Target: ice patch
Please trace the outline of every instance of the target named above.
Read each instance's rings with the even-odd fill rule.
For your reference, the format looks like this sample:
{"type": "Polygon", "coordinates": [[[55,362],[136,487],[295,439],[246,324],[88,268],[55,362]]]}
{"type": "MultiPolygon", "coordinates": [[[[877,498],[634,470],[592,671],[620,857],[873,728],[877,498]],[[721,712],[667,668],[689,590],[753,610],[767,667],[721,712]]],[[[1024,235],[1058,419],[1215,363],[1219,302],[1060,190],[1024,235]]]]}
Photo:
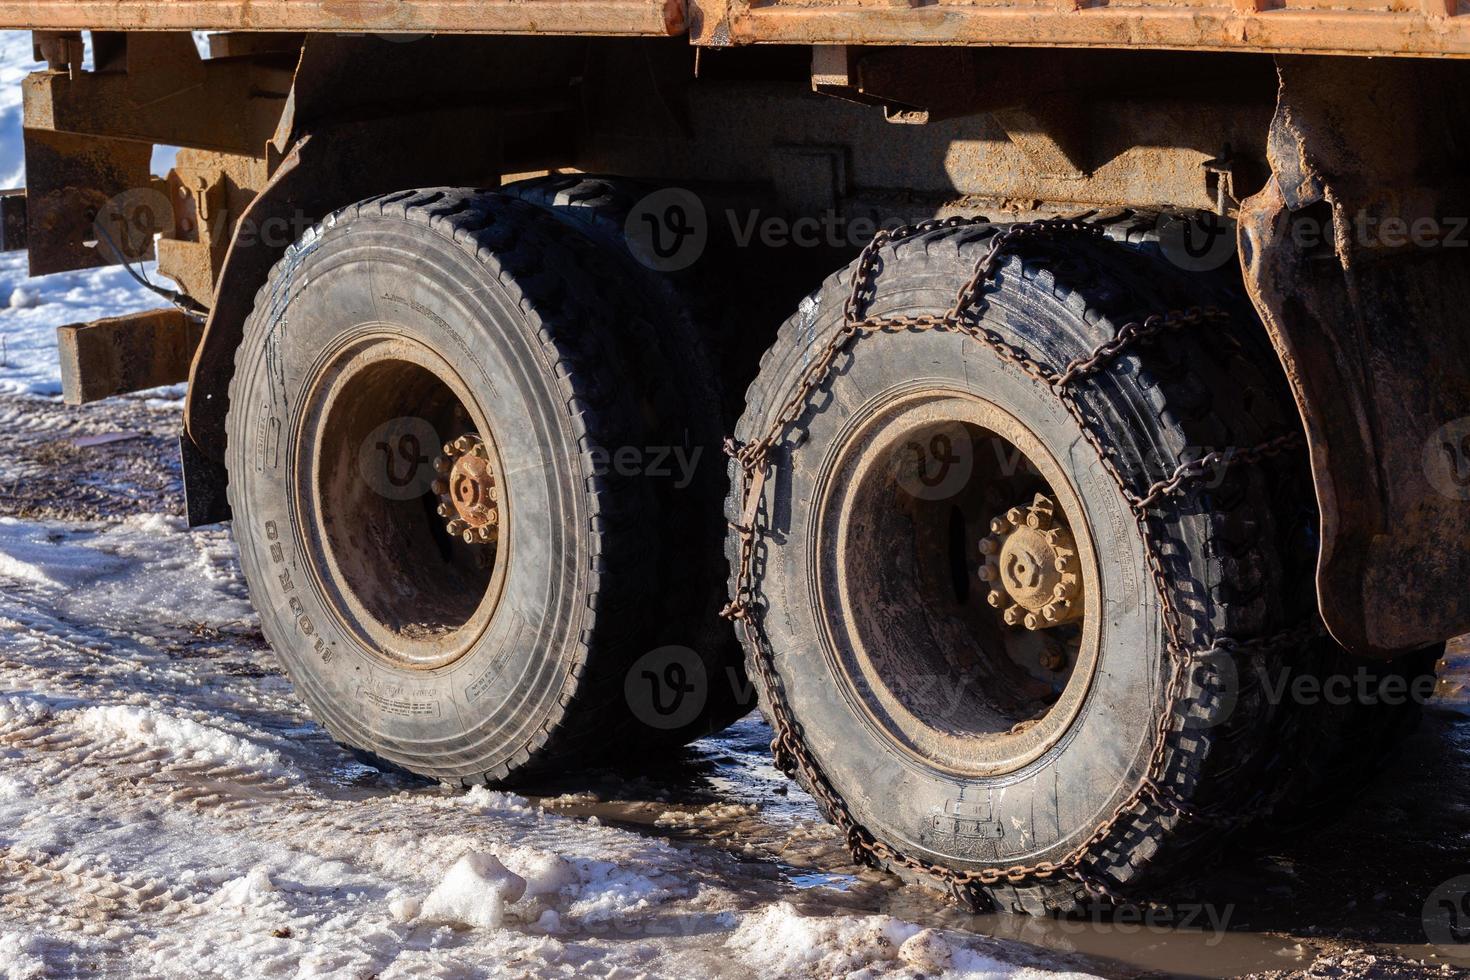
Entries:
{"type": "Polygon", "coordinates": [[[980,978],[1050,978],[1086,976],[1081,974],[1060,974],[998,959],[983,948],[984,939],[925,928],[886,915],[815,917],[802,917],[790,903],[781,902],[746,916],[727,942],[727,946],[760,974],[789,977],[826,977],[856,975],[880,975],[895,972],[910,975],[980,978]]]}
{"type": "Polygon", "coordinates": [[[43,948],[43,943],[38,936],[9,932],[0,935],[0,976],[7,980],[30,980],[48,975],[45,963],[40,954],[43,948]]]}
{"type": "Polygon", "coordinates": [[[215,893],[214,900],[219,905],[230,907],[249,907],[261,905],[263,899],[276,893],[277,889],[268,872],[264,867],[256,867],[245,875],[227,882],[215,893]]]}
{"type": "Polygon", "coordinates": [[[43,701],[21,695],[0,695],[0,730],[14,728],[26,727],[37,724],[51,716],[51,707],[43,701]]]}
{"type": "Polygon", "coordinates": [[[646,875],[617,863],[600,860],[572,859],[571,864],[576,868],[580,881],[576,891],[576,899],[566,911],[586,923],[604,923],[676,898],[688,897],[694,890],[690,882],[668,879],[656,872],[646,875]]]}
{"type": "Polygon", "coordinates": [[[46,586],[61,588],[88,583],[120,569],[125,563],[91,548],[71,542],[66,532],[8,517],[0,517],[0,577],[46,586]]]}
{"type": "Polygon", "coordinates": [[[219,729],[143,707],[115,705],[83,709],[76,717],[78,727],[104,737],[121,735],[134,741],[162,748],[179,757],[212,762],[218,765],[234,765],[273,775],[293,775],[293,769],[277,752],[219,729]]]}
{"type": "Polygon", "coordinates": [[[27,583],[60,592],[58,600],[68,618],[87,620],[138,621],[233,626],[253,620],[237,567],[233,545],[224,531],[189,532],[178,518],[155,514],[132,516],[111,525],[35,522],[0,516],[0,579],[27,583]]]}
{"type": "Polygon", "coordinates": [[[520,900],[525,891],[526,881],[509,870],[492,854],[472,851],[451,867],[443,880],[423,901],[419,916],[424,921],[464,925],[474,928],[497,929],[503,921],[506,906],[520,900]]]}

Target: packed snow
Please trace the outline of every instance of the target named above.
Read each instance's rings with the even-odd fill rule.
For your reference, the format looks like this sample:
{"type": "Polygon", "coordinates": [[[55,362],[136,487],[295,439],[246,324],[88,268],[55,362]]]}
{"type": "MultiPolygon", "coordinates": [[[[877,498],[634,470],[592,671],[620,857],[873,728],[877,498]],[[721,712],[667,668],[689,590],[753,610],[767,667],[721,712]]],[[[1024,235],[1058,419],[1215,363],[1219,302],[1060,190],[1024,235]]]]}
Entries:
{"type": "MultiPolygon", "coordinates": [[[[921,925],[886,917],[795,910],[803,889],[773,882],[764,865],[724,849],[686,845],[580,813],[586,793],[538,799],[488,788],[451,790],[366,768],[330,740],[303,712],[259,639],[225,530],[186,531],[177,517],[135,516],[114,521],[0,521],[0,954],[0,977],[94,972],[116,976],[636,976],[1031,975],[1037,956],[1026,947],[952,931],[930,939],[921,925]]],[[[798,820],[790,840],[825,831],[798,820]]],[[[748,815],[713,805],[711,819],[748,815]]]]}

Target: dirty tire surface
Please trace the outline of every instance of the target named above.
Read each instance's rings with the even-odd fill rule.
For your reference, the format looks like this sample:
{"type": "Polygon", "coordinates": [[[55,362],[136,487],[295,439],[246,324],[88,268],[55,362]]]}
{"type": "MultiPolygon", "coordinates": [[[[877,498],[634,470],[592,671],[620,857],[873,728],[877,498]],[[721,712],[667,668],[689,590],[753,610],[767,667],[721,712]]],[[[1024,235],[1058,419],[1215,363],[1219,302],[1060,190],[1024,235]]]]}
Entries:
{"type": "Polygon", "coordinates": [[[663,488],[641,472],[607,464],[621,448],[650,445],[639,396],[639,358],[657,341],[647,313],[620,284],[619,267],[583,237],[522,201],[452,189],[396,192],[335,213],[291,248],[260,292],[240,350],[231,396],[229,467],[242,564],[266,633],[301,695],[336,738],[393,765],[447,781],[501,781],[538,771],[580,766],[633,746],[688,739],[706,730],[697,710],[679,726],[660,724],[624,693],[629,672],[649,653],[684,643],[653,610],[681,570],[660,566],[659,509],[663,488]],[[486,629],[457,660],[433,670],[413,669],[378,655],[335,618],[300,526],[290,441],[316,360],[368,328],[440,351],[492,413],[491,424],[509,481],[508,559],[499,601],[486,629]]]}

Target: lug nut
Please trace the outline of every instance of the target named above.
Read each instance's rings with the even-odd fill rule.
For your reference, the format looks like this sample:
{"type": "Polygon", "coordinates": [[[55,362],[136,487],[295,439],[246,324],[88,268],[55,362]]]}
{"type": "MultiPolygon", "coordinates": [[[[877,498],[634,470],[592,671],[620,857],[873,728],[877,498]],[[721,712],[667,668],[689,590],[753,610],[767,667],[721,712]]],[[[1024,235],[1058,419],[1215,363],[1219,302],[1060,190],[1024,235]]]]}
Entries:
{"type": "Polygon", "coordinates": [[[1058,520],[1054,501],[1039,493],[1028,507],[1012,507],[990,522],[991,534],[980,540],[979,551],[985,557],[977,577],[988,586],[987,603],[1001,612],[1006,623],[1034,630],[1075,622],[1082,618],[1080,577],[1076,560],[1076,546],[1069,529],[1058,520]]]}

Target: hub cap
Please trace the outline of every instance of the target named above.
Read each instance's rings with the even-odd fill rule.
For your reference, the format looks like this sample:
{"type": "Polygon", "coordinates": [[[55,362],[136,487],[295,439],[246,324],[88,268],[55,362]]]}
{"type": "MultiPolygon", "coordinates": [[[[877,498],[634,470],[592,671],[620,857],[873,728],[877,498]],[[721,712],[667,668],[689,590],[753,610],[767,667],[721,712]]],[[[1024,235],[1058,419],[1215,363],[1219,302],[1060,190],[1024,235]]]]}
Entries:
{"type": "Polygon", "coordinates": [[[984,562],[978,576],[990,586],[988,604],[1001,611],[1006,624],[1039,630],[1076,622],[1083,617],[1082,584],[1078,566],[1076,544],[1069,529],[1057,519],[1055,502],[1039,493],[1027,508],[1013,507],[990,523],[991,533],[979,542],[984,562]]]}
{"type": "Polygon", "coordinates": [[[432,488],[439,498],[438,515],[445,519],[448,533],[470,544],[483,544],[497,541],[500,521],[498,485],[486,443],[478,435],[468,434],[444,445],[442,454],[434,462],[439,475],[432,488]]]}

